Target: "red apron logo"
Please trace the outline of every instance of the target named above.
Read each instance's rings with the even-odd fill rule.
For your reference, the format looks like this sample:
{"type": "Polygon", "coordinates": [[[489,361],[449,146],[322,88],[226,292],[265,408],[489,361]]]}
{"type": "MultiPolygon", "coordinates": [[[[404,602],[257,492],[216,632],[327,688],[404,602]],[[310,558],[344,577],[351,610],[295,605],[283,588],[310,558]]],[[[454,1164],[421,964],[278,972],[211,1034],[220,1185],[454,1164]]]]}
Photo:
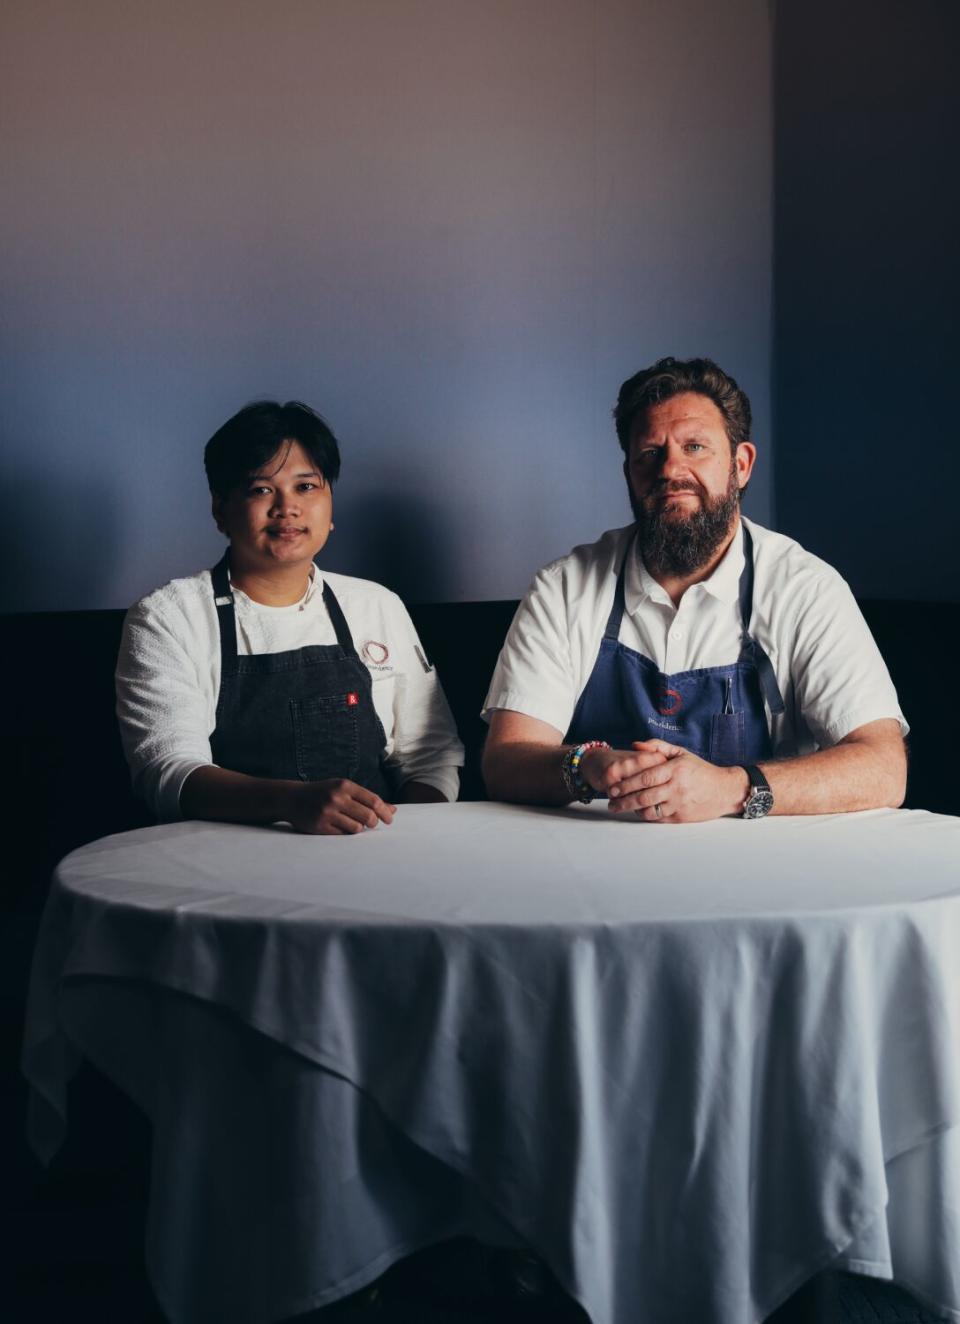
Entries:
{"type": "Polygon", "coordinates": [[[359,697],[358,693],[353,692],[346,694],[346,706],[359,706],[359,697]]]}
{"type": "Polygon", "coordinates": [[[370,640],[362,645],[362,653],[366,660],[375,665],[381,665],[385,663],[389,657],[389,649],[384,643],[372,640],[370,640]]]}
{"type": "Polygon", "coordinates": [[[661,705],[658,710],[661,715],[666,716],[674,715],[681,708],[683,701],[682,696],[678,691],[671,689],[667,689],[661,696],[661,705]]]}

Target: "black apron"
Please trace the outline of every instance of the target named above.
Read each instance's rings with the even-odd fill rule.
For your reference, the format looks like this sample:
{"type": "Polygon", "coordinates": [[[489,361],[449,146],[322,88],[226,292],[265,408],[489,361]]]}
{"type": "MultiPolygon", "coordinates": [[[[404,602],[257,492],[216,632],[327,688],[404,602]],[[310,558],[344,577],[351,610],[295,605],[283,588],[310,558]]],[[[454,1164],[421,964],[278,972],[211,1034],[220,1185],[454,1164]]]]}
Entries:
{"type": "Polygon", "coordinates": [[[356,653],[348,625],[329,584],[324,584],[323,599],[338,638],[335,645],[313,645],[279,653],[238,656],[234,600],[229,581],[227,554],[210,572],[219,626],[221,653],[221,680],[211,745],[215,765],[253,776],[305,781],[345,777],[390,800],[391,793],[383,765],[386,741],[383,727],[373,705],[371,674],[356,653]]]}

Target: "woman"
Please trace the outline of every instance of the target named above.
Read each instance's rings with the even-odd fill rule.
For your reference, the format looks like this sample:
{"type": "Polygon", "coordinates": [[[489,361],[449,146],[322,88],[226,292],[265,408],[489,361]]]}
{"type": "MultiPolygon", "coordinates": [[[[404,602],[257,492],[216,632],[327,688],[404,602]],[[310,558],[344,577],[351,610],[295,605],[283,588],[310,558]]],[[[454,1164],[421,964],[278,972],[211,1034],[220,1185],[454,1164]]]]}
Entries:
{"type": "Polygon", "coordinates": [[[135,789],[162,821],[183,817],[253,823],[288,822],[299,832],[349,835],[393,821],[395,803],[455,800],[463,751],[436,675],[426,662],[414,628],[400,598],[377,584],[340,575],[321,576],[313,562],[332,532],[332,487],[341,467],[337,440],[321,418],[299,402],[249,404],[214,433],[204,453],[216,524],[229,540],[228,550],[214,570],[175,580],[142,599],[127,613],[117,669],[118,717],[135,789]]]}

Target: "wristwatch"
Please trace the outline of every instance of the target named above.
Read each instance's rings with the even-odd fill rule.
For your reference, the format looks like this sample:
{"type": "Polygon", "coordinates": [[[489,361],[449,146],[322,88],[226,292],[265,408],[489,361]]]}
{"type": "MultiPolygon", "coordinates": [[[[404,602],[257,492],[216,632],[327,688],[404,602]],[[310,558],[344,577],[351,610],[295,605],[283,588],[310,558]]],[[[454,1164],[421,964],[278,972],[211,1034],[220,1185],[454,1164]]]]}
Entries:
{"type": "Polygon", "coordinates": [[[745,819],[755,819],[764,817],[770,813],[774,804],[774,797],[767,780],[762,771],[756,765],[743,765],[750,781],[750,789],[743,806],[741,817],[745,819]]]}

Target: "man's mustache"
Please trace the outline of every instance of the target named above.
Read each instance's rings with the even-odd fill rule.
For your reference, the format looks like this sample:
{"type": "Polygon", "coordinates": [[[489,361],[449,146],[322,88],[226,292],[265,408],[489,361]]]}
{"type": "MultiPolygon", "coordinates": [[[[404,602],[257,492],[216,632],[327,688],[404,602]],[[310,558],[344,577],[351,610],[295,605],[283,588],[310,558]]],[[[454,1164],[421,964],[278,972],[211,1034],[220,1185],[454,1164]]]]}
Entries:
{"type": "Polygon", "coordinates": [[[693,485],[676,480],[660,481],[648,495],[655,498],[665,495],[685,493],[690,493],[700,496],[704,495],[704,490],[698,485],[693,485]]]}

